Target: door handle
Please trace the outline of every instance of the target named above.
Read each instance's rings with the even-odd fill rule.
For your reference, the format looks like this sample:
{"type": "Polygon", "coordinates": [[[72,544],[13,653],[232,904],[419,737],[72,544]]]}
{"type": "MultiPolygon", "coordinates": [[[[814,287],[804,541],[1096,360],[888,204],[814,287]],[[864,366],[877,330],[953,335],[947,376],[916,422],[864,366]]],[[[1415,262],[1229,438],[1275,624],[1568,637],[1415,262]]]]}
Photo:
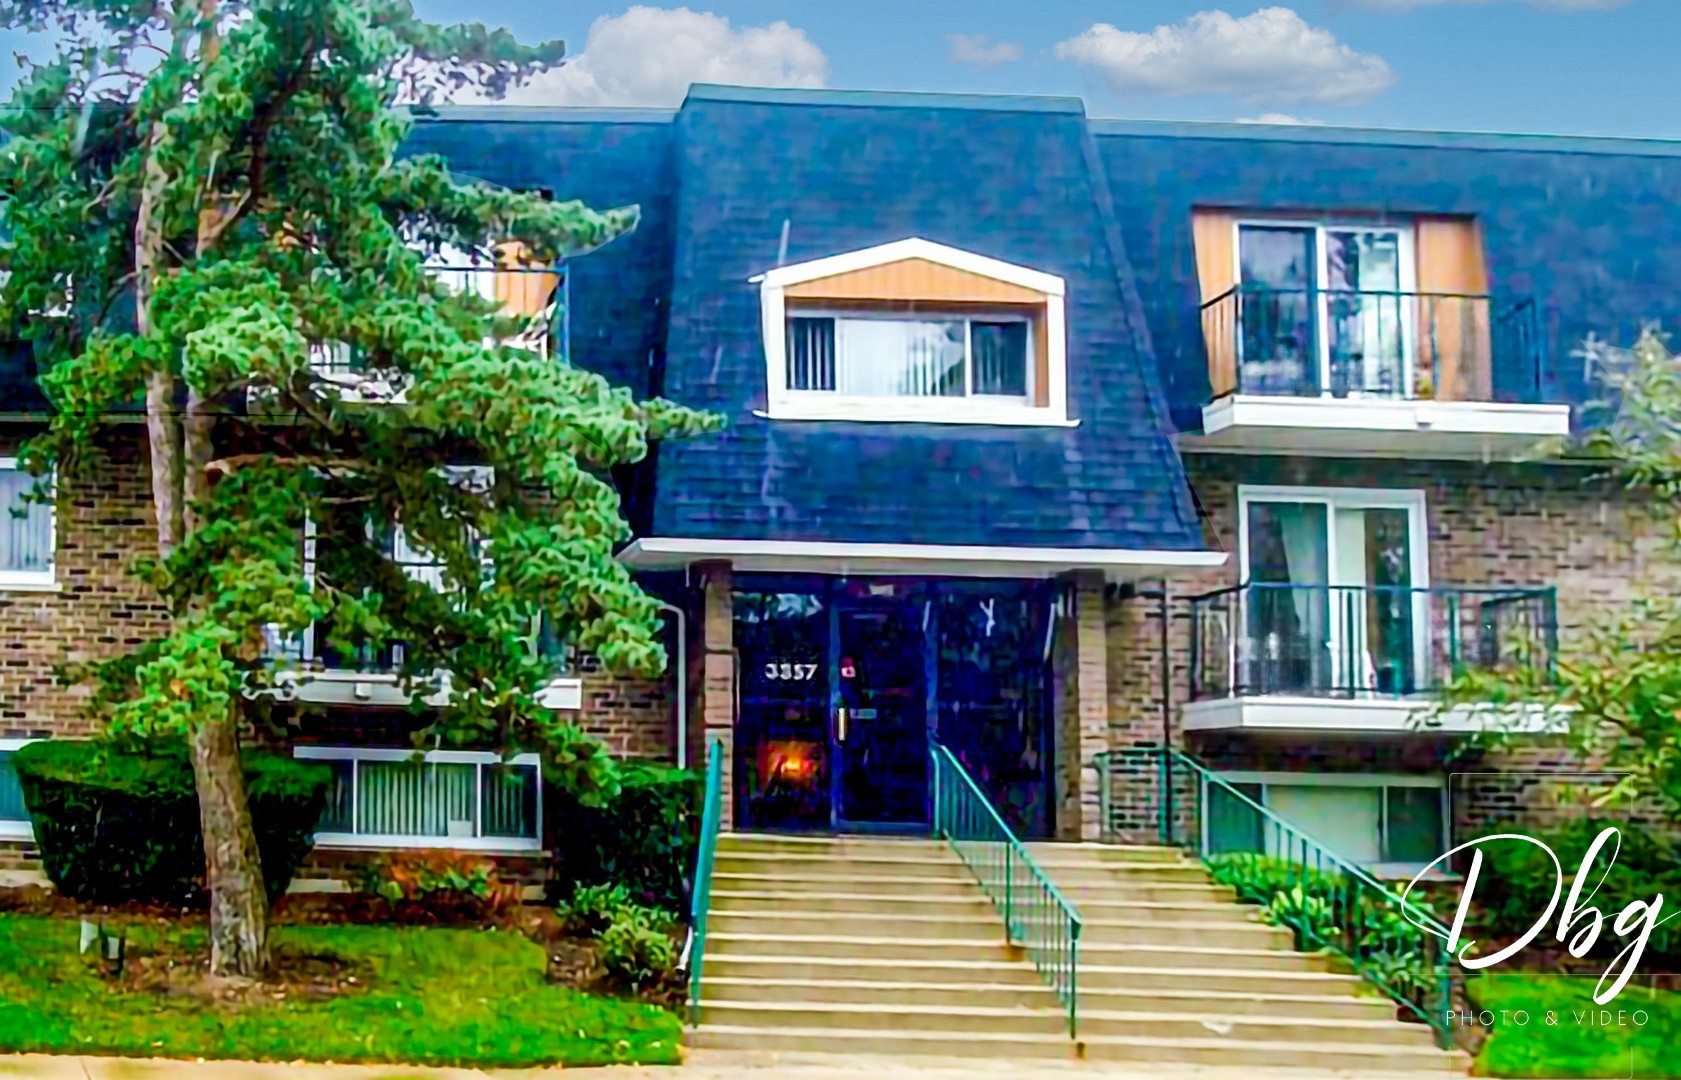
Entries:
{"type": "Polygon", "coordinates": [[[844,706],[840,706],[837,711],[837,741],[842,743],[846,742],[848,730],[848,709],[844,706]]]}

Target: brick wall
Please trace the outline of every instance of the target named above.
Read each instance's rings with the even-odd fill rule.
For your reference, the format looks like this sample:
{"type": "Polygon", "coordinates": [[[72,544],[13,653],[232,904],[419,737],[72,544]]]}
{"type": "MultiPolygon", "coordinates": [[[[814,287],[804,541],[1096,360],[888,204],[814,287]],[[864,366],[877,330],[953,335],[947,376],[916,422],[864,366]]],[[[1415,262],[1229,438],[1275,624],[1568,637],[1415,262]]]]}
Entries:
{"type": "Polygon", "coordinates": [[[614,756],[672,763],[676,756],[675,682],[672,673],[674,666],[685,661],[673,653],[666,675],[656,680],[616,675],[603,669],[594,657],[582,657],[575,672],[583,681],[582,707],[577,721],[584,730],[602,739],[614,756]]]}
{"type": "MultiPolygon", "coordinates": [[[[1557,742],[1534,737],[1513,746],[1468,753],[1448,740],[1418,736],[1388,738],[1249,736],[1182,733],[1181,710],[1189,696],[1192,596],[1238,582],[1238,484],[1424,490],[1426,499],[1430,579],[1433,586],[1555,586],[1561,647],[1566,653],[1598,614],[1638,593],[1676,584],[1676,569],[1666,561],[1662,528],[1619,488],[1576,467],[1417,461],[1372,461],[1197,454],[1186,458],[1187,473],[1196,491],[1209,545],[1231,554],[1223,569],[1171,580],[1168,618],[1172,739],[1223,769],[1471,773],[1454,781],[1455,834],[1477,834],[1521,822],[1539,828],[1562,816],[1584,812],[1552,775],[1585,767],[1557,742]]],[[[1158,600],[1135,595],[1112,601],[1109,608],[1110,743],[1117,747],[1159,745],[1162,739],[1158,600]]],[[[1117,780],[1115,817],[1128,822],[1156,806],[1152,794],[1125,791],[1117,780]]]]}

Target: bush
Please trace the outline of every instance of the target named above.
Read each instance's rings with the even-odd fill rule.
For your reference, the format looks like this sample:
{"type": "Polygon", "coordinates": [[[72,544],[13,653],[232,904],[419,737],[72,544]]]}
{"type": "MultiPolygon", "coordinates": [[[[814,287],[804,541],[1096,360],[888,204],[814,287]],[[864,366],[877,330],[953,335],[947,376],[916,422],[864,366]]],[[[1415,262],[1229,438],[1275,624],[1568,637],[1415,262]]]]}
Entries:
{"type": "Polygon", "coordinates": [[[629,900],[676,915],[686,910],[687,880],[695,856],[700,786],[695,772],[641,763],[621,764],[618,793],[597,806],[585,805],[565,788],[552,786],[544,793],[550,821],[564,824],[549,838],[556,857],[551,900],[569,901],[581,887],[619,884],[629,891],[629,900]]]}
{"type": "Polygon", "coordinates": [[[578,886],[570,900],[557,906],[572,932],[593,936],[600,934],[610,925],[618,912],[634,906],[628,888],[619,884],[578,886]]]}
{"type": "Polygon", "coordinates": [[[671,976],[676,968],[677,956],[675,943],[665,928],[624,908],[600,936],[600,957],[604,968],[610,976],[622,984],[634,989],[657,986],[671,976]]]}
{"type": "MultiPolygon", "coordinates": [[[[1607,925],[1630,901],[1649,901],[1659,893],[1666,897],[1681,895],[1681,857],[1671,845],[1625,820],[1583,818],[1534,837],[1547,844],[1558,857],[1565,880],[1562,898],[1595,837],[1607,827],[1617,827],[1621,832],[1615,864],[1605,871],[1610,848],[1603,849],[1594,867],[1587,873],[1584,897],[1603,872],[1605,876],[1591,902],[1607,915],[1607,925]]],[[[1520,937],[1547,910],[1560,874],[1546,853],[1532,843],[1499,842],[1482,849],[1485,861],[1475,887],[1473,921],[1477,937],[1496,940],[1520,937]]],[[[1646,962],[1681,960],[1681,927],[1670,921],[1658,926],[1650,937],[1646,962]]],[[[1592,960],[1609,960],[1625,943],[1608,929],[1585,955],[1592,960]]]]}
{"type": "MultiPolygon", "coordinates": [[[[47,875],[62,894],[84,902],[110,904],[134,901],[196,907],[204,901],[205,866],[195,781],[184,747],[146,754],[124,751],[100,742],[60,740],[31,743],[18,750],[13,759],[47,875]]],[[[266,889],[271,902],[281,896],[310,850],[330,777],[328,768],[271,753],[250,750],[243,755],[244,773],[266,889]]]]}
{"type": "Polygon", "coordinates": [[[519,887],[499,880],[491,861],[457,852],[431,851],[406,853],[385,857],[364,866],[361,875],[361,891],[384,902],[393,918],[405,922],[457,923],[482,923],[492,921],[519,904],[519,887]]]}

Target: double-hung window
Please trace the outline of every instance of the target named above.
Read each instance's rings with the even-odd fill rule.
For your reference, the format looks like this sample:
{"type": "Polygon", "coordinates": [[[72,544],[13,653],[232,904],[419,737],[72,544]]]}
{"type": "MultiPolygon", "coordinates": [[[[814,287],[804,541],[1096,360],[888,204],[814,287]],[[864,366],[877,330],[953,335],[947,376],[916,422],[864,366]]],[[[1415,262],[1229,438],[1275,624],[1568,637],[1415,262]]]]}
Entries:
{"type": "Polygon", "coordinates": [[[13,754],[32,739],[0,739],[0,839],[19,840],[33,840],[33,831],[18,779],[12,763],[13,754]]]}
{"type": "MultiPolygon", "coordinates": [[[[1360,866],[1417,871],[1447,851],[1445,789],[1439,777],[1360,774],[1256,773],[1232,772],[1223,776],[1234,788],[1290,826],[1345,859],[1360,866]]],[[[1299,843],[1292,851],[1291,833],[1219,784],[1206,783],[1205,843],[1211,852],[1255,852],[1301,859],[1299,843]]]]}
{"type": "Polygon", "coordinates": [[[541,789],[539,756],[523,753],[507,760],[492,752],[436,749],[423,754],[407,749],[306,746],[296,748],[295,756],[329,765],[333,771],[327,801],[314,838],[318,844],[333,846],[385,847],[447,847],[484,850],[538,850],[541,846],[541,789]]]}
{"type": "Polygon", "coordinates": [[[16,458],[0,458],[0,590],[10,587],[39,588],[51,586],[55,580],[55,522],[53,505],[30,498],[37,484],[36,478],[20,467],[16,458]]]}

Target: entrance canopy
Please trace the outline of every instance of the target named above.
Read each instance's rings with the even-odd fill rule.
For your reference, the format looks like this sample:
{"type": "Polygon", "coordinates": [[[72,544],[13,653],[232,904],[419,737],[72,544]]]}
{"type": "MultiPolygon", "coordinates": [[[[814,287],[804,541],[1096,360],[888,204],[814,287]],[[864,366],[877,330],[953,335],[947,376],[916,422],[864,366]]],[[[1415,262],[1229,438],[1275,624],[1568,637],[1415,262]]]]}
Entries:
{"type": "Polygon", "coordinates": [[[676,570],[697,562],[728,559],[738,572],[806,572],[849,575],[892,575],[1032,579],[1053,577],[1075,570],[1101,570],[1112,583],[1221,567],[1228,558],[1224,552],[1196,551],[909,544],[775,540],[747,540],[647,537],[635,540],[620,553],[620,561],[637,570],[676,570]]]}

